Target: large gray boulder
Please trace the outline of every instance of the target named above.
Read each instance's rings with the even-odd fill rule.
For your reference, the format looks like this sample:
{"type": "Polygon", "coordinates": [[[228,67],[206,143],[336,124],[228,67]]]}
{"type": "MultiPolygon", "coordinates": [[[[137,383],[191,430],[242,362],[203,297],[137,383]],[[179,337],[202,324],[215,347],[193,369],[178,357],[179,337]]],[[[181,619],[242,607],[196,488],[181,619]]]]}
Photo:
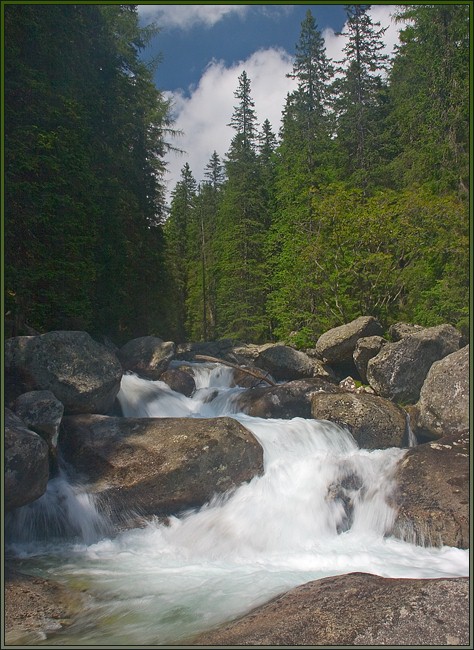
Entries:
{"type": "Polygon", "coordinates": [[[47,443],[36,433],[28,429],[21,419],[7,408],[5,412],[4,465],[4,503],[7,511],[23,506],[41,497],[46,490],[49,477],[49,456],[47,443]]]}
{"type": "Polygon", "coordinates": [[[165,342],[160,338],[152,336],[146,336],[131,340],[120,349],[117,354],[124,370],[133,372],[147,379],[156,380],[160,379],[160,375],[167,370],[169,364],[175,355],[176,349],[175,345],[172,341],[165,342]]]}
{"type": "Polygon", "coordinates": [[[400,322],[391,325],[388,330],[388,334],[392,342],[396,342],[401,340],[406,337],[419,332],[424,329],[422,326],[414,324],[400,322]]]}
{"type": "Polygon", "coordinates": [[[469,345],[449,355],[432,365],[423,384],[420,394],[420,399],[414,408],[413,421],[413,428],[416,435],[431,439],[437,439],[447,434],[457,433],[461,434],[469,432],[469,345]]]}
{"type": "Polygon", "coordinates": [[[100,494],[102,503],[106,503],[112,512],[134,511],[146,515],[166,515],[202,505],[216,494],[222,493],[263,473],[263,450],[252,434],[236,420],[227,417],[210,419],[158,418],[118,418],[95,415],[77,415],[63,418],[60,437],[60,448],[65,458],[87,481],[89,489],[100,494]]]}
{"type": "Polygon", "coordinates": [[[313,418],[332,421],[342,427],[348,428],[361,448],[370,449],[381,449],[407,446],[408,442],[407,423],[406,413],[396,405],[391,402],[380,397],[368,394],[358,394],[345,392],[335,394],[317,393],[312,396],[312,403],[311,410],[313,418]]]}
{"type": "Polygon", "coordinates": [[[395,477],[397,489],[393,497],[393,505],[399,509],[393,532],[395,536],[420,545],[437,546],[445,545],[469,549],[469,438],[467,432],[460,435],[456,434],[409,449],[398,465],[395,477]]]}
{"type": "Polygon", "coordinates": [[[469,578],[411,579],[391,579],[363,573],[352,573],[309,582],[277,597],[238,619],[183,643],[183,645],[219,646],[223,647],[236,646],[294,647],[301,646],[343,647],[350,646],[402,646],[407,647],[469,645],[469,578]]]}
{"type": "Polygon", "coordinates": [[[54,395],[51,391],[30,391],[19,396],[14,403],[14,408],[15,412],[25,424],[29,428],[41,436],[47,443],[51,451],[55,452],[57,445],[57,441],[59,432],[59,428],[64,411],[64,406],[54,395]]]}
{"type": "Polygon", "coordinates": [[[372,336],[381,336],[383,333],[383,328],[373,316],[362,316],[349,323],[334,328],[321,335],[316,344],[315,349],[316,353],[323,359],[330,363],[334,363],[339,364],[351,361],[357,342],[360,338],[372,336]]]}
{"type": "Polygon", "coordinates": [[[106,413],[112,406],[119,390],[122,373],[121,365],[113,353],[92,339],[86,332],[74,331],[56,331],[37,336],[12,338],[5,341],[5,372],[7,388],[7,401],[13,401],[22,393],[38,390],[49,390],[64,406],[65,413],[106,413]]]}
{"type": "Polygon", "coordinates": [[[235,400],[235,407],[237,411],[245,413],[254,417],[289,419],[296,417],[311,418],[311,402],[313,395],[320,392],[335,393],[341,390],[335,385],[323,379],[313,378],[314,379],[297,380],[291,381],[284,384],[272,387],[257,387],[241,393],[235,400]]]}
{"type": "Polygon", "coordinates": [[[382,336],[371,336],[359,339],[356,344],[353,355],[354,362],[362,382],[365,384],[367,383],[367,367],[369,360],[376,356],[387,342],[382,336]]]}
{"type": "Polygon", "coordinates": [[[285,345],[280,344],[276,344],[267,347],[260,352],[258,357],[255,362],[258,367],[270,373],[277,381],[282,380],[286,381],[305,378],[318,377],[328,379],[334,379],[333,373],[319,360],[311,358],[307,354],[285,345]]]}
{"type": "Polygon", "coordinates": [[[378,395],[403,403],[413,403],[418,400],[423,383],[433,363],[460,349],[462,337],[460,332],[450,325],[441,325],[435,327],[427,328],[408,336],[395,343],[387,343],[376,356],[369,360],[367,367],[367,378],[370,385],[378,395]]]}

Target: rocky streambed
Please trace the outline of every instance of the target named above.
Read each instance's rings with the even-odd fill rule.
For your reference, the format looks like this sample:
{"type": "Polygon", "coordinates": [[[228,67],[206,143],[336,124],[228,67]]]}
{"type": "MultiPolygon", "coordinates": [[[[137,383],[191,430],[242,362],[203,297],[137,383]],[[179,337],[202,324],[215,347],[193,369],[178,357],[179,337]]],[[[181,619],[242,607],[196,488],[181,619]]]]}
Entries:
{"type": "MultiPolygon", "coordinates": [[[[193,363],[204,355],[232,364],[230,384],[243,387],[233,396],[235,412],[262,419],[329,421],[351,433],[360,448],[371,450],[407,449],[394,468],[395,488],[386,497],[396,515],[386,534],[419,545],[465,549],[469,546],[469,351],[459,332],[447,324],[427,329],[399,323],[385,334],[376,320],[368,315],[322,335],[312,350],[300,351],[282,344],[252,345],[229,341],[176,345],[151,336],[133,340],[121,349],[109,349],[83,332],[59,332],[9,339],[4,343],[7,405],[5,438],[6,534],[22,512],[40,502],[58,471],[58,457],[67,463],[70,472],[88,485],[101,509],[108,513],[112,532],[157,517],[165,521],[252,481],[263,473],[263,448],[244,421],[229,417],[154,417],[156,383],[165,382],[173,399],[191,399],[200,389],[193,363]],[[134,392],[128,393],[128,401],[117,401],[124,374],[140,383],[140,411],[149,417],[134,417],[134,392]]],[[[284,595],[209,636],[190,638],[192,643],[285,644],[351,644],[390,643],[396,637],[416,646],[436,637],[436,644],[464,644],[468,632],[467,579],[454,577],[415,581],[372,576],[365,573],[319,579],[284,595]],[[418,604],[423,614],[418,625],[413,625],[411,611],[418,604]],[[333,600],[344,600],[347,609],[336,616],[333,600]]],[[[56,583],[18,572],[18,566],[6,579],[6,628],[11,640],[29,632],[49,635],[77,618],[77,593],[57,611],[56,583]],[[32,599],[28,617],[21,614],[21,600],[32,599]],[[51,593],[44,608],[37,593],[51,593]]],[[[353,506],[346,494],[363,494],[362,484],[348,480],[330,488],[346,514],[353,506]]],[[[209,404],[219,398],[219,387],[205,394],[209,404]]]]}

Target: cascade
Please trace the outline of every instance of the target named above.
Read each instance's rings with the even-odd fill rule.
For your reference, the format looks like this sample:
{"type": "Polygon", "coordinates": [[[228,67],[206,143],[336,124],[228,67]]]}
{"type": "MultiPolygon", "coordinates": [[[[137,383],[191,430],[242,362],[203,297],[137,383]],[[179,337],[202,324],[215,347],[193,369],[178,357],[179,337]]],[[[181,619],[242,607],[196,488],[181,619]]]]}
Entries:
{"type": "Polygon", "coordinates": [[[297,418],[286,420],[254,418],[238,412],[237,398],[242,389],[231,386],[232,370],[217,364],[197,364],[193,366],[197,391],[190,398],[174,392],[163,382],[145,380],[133,374],[124,375],[118,397],[125,417],[210,417],[231,415],[252,431],[264,449],[264,472],[228,495],[221,495],[196,511],[170,518],[166,525],[152,518],[144,527],[112,533],[84,488],[70,485],[64,473],[50,482],[47,494],[32,505],[18,509],[20,520],[12,521],[9,552],[19,555],[29,571],[73,585],[79,580],[95,600],[77,623],[56,634],[48,643],[94,645],[106,644],[143,645],[172,644],[240,614],[299,584],[326,576],[362,571],[388,577],[412,578],[468,575],[469,552],[460,549],[423,547],[387,536],[396,514],[389,504],[389,496],[394,487],[394,470],[406,451],[398,448],[371,451],[360,449],[349,432],[329,422],[297,418]]]}

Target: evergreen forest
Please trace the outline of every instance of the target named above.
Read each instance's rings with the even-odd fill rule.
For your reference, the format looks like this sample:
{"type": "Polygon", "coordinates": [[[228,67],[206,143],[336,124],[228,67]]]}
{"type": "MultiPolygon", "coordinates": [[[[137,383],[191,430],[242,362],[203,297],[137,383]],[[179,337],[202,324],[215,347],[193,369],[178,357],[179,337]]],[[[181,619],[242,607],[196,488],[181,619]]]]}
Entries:
{"type": "Polygon", "coordinates": [[[176,142],[169,102],[153,82],[153,67],[142,60],[141,53],[158,28],[140,28],[134,5],[9,5],[4,7],[5,171],[5,315],[9,334],[76,328],[122,343],[132,338],[151,334],[178,342],[229,338],[252,342],[281,340],[298,347],[311,347],[322,332],[362,315],[376,316],[385,327],[402,320],[428,326],[449,322],[467,334],[469,325],[469,3],[404,5],[397,8],[401,27],[399,47],[390,61],[383,53],[385,31],[369,17],[369,5],[347,5],[346,44],[342,61],[329,60],[314,14],[309,9],[296,37],[292,73],[297,89],[287,96],[278,133],[268,120],[258,124],[250,79],[244,69],[238,78],[233,115],[226,116],[233,138],[225,157],[211,151],[203,179],[197,179],[186,162],[167,206],[164,179],[167,158],[176,142]]]}

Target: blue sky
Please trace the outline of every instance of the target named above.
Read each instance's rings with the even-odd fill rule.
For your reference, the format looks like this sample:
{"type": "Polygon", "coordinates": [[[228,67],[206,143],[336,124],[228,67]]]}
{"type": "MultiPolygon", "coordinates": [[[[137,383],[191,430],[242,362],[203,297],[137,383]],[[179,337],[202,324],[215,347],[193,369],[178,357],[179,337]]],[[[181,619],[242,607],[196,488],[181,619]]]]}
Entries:
{"type": "MultiPolygon", "coordinates": [[[[174,145],[186,151],[184,155],[170,154],[168,160],[167,184],[169,193],[179,179],[181,167],[188,162],[197,181],[202,181],[205,166],[215,149],[222,159],[228,149],[234,131],[228,126],[236,100],[233,94],[237,86],[239,76],[244,69],[250,77],[252,93],[259,122],[269,119],[276,134],[278,132],[282,109],[287,93],[294,89],[294,81],[285,76],[292,68],[295,45],[299,39],[301,23],[308,9],[312,12],[326,42],[327,54],[333,61],[341,58],[345,39],[336,33],[344,29],[346,15],[343,4],[259,5],[255,4],[223,5],[212,4],[198,5],[153,4],[137,6],[143,25],[153,19],[162,29],[144,53],[145,58],[161,53],[162,61],[156,70],[155,83],[172,101],[175,128],[183,131],[183,135],[173,140],[174,145]]],[[[372,5],[371,13],[373,20],[388,28],[385,37],[388,53],[397,41],[398,30],[390,18],[396,7],[388,4],[372,5]]]]}

